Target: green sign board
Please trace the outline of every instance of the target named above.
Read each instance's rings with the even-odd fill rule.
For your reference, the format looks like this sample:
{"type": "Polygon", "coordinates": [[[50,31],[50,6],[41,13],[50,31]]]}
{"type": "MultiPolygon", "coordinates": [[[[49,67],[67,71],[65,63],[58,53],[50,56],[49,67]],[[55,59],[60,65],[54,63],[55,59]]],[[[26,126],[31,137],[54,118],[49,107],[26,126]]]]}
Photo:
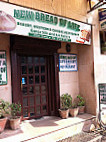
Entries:
{"type": "Polygon", "coordinates": [[[6,56],[6,52],[4,51],[0,51],[0,85],[4,85],[7,84],[7,69],[6,56]]]}
{"type": "Polygon", "coordinates": [[[19,6],[7,3],[0,1],[0,32],[3,33],[7,33],[19,35],[34,37],[47,39],[52,40],[62,41],[67,42],[72,42],[77,43],[90,45],[91,43],[91,25],[84,23],[71,19],[59,16],[58,16],[44,12],[38,11],[39,10],[34,10],[19,6]]]}
{"type": "Polygon", "coordinates": [[[106,127],[106,83],[102,83],[104,84],[99,84],[99,109],[100,113],[99,118],[101,123],[103,127],[106,127]]]}
{"type": "Polygon", "coordinates": [[[99,92],[100,104],[103,104],[101,103],[106,104],[106,84],[99,84],[99,92]]]}

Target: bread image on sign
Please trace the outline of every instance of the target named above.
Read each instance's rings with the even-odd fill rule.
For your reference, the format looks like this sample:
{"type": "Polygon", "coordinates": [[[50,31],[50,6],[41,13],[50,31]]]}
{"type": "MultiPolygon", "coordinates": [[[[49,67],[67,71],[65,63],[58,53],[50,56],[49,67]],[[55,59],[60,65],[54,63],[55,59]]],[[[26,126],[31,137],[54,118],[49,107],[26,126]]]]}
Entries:
{"type": "Polygon", "coordinates": [[[89,42],[90,36],[90,32],[86,30],[81,30],[81,37],[80,38],[84,40],[89,42]]]}
{"type": "Polygon", "coordinates": [[[16,22],[14,18],[10,15],[5,13],[6,12],[0,11],[0,31],[11,31],[15,29],[16,27],[16,22]]]}

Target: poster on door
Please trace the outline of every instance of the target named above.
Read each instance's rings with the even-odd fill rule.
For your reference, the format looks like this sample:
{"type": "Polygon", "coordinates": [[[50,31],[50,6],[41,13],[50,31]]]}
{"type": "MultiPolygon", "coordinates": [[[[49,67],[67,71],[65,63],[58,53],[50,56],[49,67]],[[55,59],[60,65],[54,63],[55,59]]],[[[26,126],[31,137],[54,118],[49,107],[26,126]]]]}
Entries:
{"type": "Polygon", "coordinates": [[[59,54],[59,71],[64,72],[73,71],[77,71],[77,55],[73,54],[59,54]]]}
{"type": "Polygon", "coordinates": [[[4,85],[7,84],[7,69],[6,56],[6,52],[4,51],[0,51],[0,85],[4,85]]]}

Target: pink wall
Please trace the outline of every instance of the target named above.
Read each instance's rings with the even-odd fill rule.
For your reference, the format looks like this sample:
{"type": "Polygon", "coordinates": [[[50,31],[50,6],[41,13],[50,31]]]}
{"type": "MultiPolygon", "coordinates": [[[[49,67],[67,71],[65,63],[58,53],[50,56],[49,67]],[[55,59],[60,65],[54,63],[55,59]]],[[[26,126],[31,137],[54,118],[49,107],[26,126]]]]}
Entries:
{"type": "MultiPolygon", "coordinates": [[[[94,63],[93,50],[92,46],[83,45],[77,44],[70,44],[71,46],[71,52],[69,53],[76,54],[77,54],[78,64],[78,71],[76,72],[59,72],[60,94],[61,96],[64,93],[68,93],[72,96],[73,100],[79,94],[84,97],[84,98],[86,102],[86,111],[87,113],[96,114],[96,96],[94,82],[94,63]]],[[[58,53],[66,53],[65,47],[66,45],[66,43],[62,43],[61,45],[61,49],[58,50],[58,53]]]]}
{"type": "Polygon", "coordinates": [[[6,34],[0,34],[0,50],[5,50],[6,51],[7,63],[7,85],[0,85],[0,98],[1,98],[7,101],[7,99],[10,103],[11,102],[11,98],[12,100],[11,95],[11,70],[10,55],[10,50],[9,52],[10,46],[10,36],[6,34]]]}
{"type": "Polygon", "coordinates": [[[86,112],[89,113],[94,114],[95,116],[96,112],[96,96],[95,92],[94,79],[94,63],[93,50],[92,46],[80,45],[78,45],[78,51],[79,57],[78,55],[79,59],[78,61],[79,67],[79,86],[80,94],[85,98],[86,104],[86,112]]]}
{"type": "MultiPolygon", "coordinates": [[[[76,72],[59,72],[59,81],[60,85],[59,83],[60,87],[60,95],[62,95],[64,93],[69,93],[72,97],[74,101],[74,98],[78,95],[79,91],[79,84],[78,75],[78,71],[74,71],[76,72]]],[[[70,44],[71,48],[71,52],[69,53],[74,54],[78,54],[78,53],[77,49],[76,44],[70,44]]],[[[61,49],[58,50],[58,53],[66,53],[66,48],[65,50],[66,43],[61,43],[61,49]]]]}

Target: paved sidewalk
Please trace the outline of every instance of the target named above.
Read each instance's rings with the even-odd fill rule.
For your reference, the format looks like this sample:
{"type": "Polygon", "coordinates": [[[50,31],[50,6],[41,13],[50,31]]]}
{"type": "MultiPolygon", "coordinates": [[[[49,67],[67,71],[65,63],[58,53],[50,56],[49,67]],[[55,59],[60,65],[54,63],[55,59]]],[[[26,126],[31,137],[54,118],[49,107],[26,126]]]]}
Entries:
{"type": "Polygon", "coordinates": [[[104,136],[97,132],[98,133],[93,132],[87,133],[88,132],[84,133],[86,132],[81,132],[81,133],[76,135],[72,137],[68,137],[68,138],[58,141],[59,142],[106,142],[106,136],[104,136]]]}
{"type": "Polygon", "coordinates": [[[95,117],[89,114],[82,114],[84,115],[79,115],[76,117],[70,117],[67,119],[62,119],[59,117],[45,117],[38,120],[32,119],[34,120],[27,120],[22,122],[20,128],[21,129],[15,130],[11,130],[7,129],[2,133],[0,135],[0,142],[20,142],[24,141],[39,142],[54,142],[59,140],[73,135],[81,132],[85,124],[89,122],[90,120],[95,118],[95,117]]]}

